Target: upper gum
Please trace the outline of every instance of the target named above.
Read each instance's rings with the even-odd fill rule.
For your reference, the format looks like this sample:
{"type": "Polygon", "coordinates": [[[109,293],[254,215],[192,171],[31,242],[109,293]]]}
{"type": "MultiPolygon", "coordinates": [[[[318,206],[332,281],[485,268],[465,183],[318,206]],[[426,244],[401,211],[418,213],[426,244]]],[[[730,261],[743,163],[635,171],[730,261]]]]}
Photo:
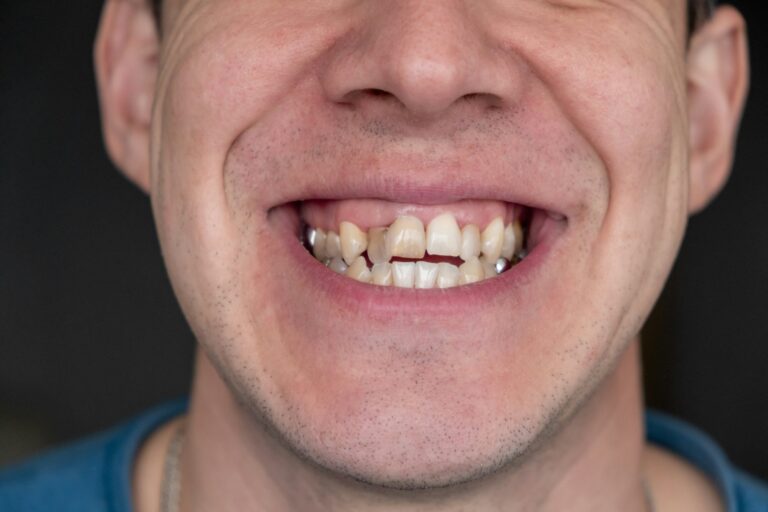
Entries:
{"type": "Polygon", "coordinates": [[[365,231],[375,227],[388,227],[400,216],[409,215],[420,219],[426,227],[433,218],[445,213],[452,214],[460,226],[473,224],[482,229],[495,218],[501,216],[506,225],[516,218],[516,212],[521,206],[500,201],[482,200],[464,200],[452,203],[437,205],[423,205],[405,204],[373,199],[348,199],[344,200],[323,201],[313,200],[301,202],[301,216],[308,225],[325,230],[338,231],[340,224],[345,221],[353,223],[365,231]]]}

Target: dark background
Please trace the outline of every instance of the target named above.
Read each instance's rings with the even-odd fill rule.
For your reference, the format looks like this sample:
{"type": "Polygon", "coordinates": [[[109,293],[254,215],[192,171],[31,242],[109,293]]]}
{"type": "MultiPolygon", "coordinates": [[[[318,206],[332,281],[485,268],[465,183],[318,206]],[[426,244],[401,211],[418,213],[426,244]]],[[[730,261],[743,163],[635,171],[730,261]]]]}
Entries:
{"type": "MultiPolygon", "coordinates": [[[[0,278],[0,465],[53,444],[102,429],[151,405],[184,394],[190,381],[193,341],[173,297],[161,261],[147,198],[115,172],[102,147],[90,51],[99,14],[100,1],[0,1],[0,278]]],[[[768,480],[768,270],[768,147],[763,126],[768,122],[765,31],[755,28],[750,34],[753,57],[753,87],[744,120],[734,174],[726,190],[707,211],[693,218],[677,265],[645,332],[646,390],[650,404],[699,425],[721,443],[736,463],[768,480]]],[[[752,27],[764,27],[767,19],[759,14],[760,2],[736,2],[752,27]]]]}

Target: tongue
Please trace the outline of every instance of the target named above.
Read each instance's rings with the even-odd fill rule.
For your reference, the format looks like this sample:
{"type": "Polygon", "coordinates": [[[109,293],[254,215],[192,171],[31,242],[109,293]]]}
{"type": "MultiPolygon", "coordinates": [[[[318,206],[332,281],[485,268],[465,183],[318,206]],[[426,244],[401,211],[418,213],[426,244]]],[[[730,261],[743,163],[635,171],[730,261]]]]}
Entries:
{"type": "Polygon", "coordinates": [[[522,206],[500,201],[484,200],[466,200],[440,205],[423,205],[398,203],[375,199],[350,199],[348,200],[306,200],[301,203],[301,216],[308,225],[325,230],[337,231],[342,221],[355,223],[360,229],[365,230],[376,227],[386,227],[393,223],[398,217],[407,215],[419,218],[425,226],[434,218],[445,213],[452,213],[460,227],[471,223],[482,229],[496,217],[502,217],[505,225],[511,222],[521,214],[522,206]]]}

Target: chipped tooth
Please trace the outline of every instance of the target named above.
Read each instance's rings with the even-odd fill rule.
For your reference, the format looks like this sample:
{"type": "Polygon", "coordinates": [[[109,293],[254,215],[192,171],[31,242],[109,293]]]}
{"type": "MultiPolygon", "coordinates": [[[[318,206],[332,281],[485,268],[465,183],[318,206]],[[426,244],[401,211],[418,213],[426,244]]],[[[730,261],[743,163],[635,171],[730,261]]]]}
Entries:
{"type": "Polygon", "coordinates": [[[503,234],[503,242],[500,256],[508,260],[511,260],[516,251],[515,252],[516,244],[516,236],[513,224],[511,223],[505,227],[503,234]]]}
{"type": "Polygon", "coordinates": [[[338,256],[336,256],[330,260],[327,266],[332,270],[340,274],[345,274],[348,267],[346,263],[338,256]]]}
{"type": "Polygon", "coordinates": [[[393,281],[392,274],[392,267],[390,263],[386,262],[380,263],[375,263],[372,268],[372,283],[376,285],[387,286],[391,286],[393,281]]]}
{"type": "Polygon", "coordinates": [[[515,235],[515,254],[521,254],[523,250],[523,242],[524,244],[523,231],[522,226],[518,220],[513,221],[513,228],[515,235]]]}
{"type": "Polygon", "coordinates": [[[459,284],[469,284],[474,283],[483,279],[485,273],[482,264],[478,258],[474,257],[462,264],[459,268],[460,275],[459,278],[459,284]]]}
{"type": "Polygon", "coordinates": [[[416,265],[414,262],[393,262],[391,265],[392,269],[393,283],[395,287],[409,288],[413,288],[415,279],[416,265]]]}
{"type": "Polygon", "coordinates": [[[467,261],[480,255],[481,241],[479,228],[475,225],[469,224],[462,229],[462,236],[460,256],[462,260],[467,261]]]}
{"type": "Polygon", "coordinates": [[[415,288],[424,289],[429,289],[434,288],[438,273],[438,264],[424,261],[416,262],[415,288]]]}
{"type": "Polygon", "coordinates": [[[510,267],[510,261],[505,258],[502,257],[497,260],[494,266],[497,274],[500,274],[506,270],[510,267]]]}
{"type": "Polygon", "coordinates": [[[341,244],[339,235],[333,231],[329,231],[326,233],[325,254],[326,258],[333,259],[341,256],[341,244]]]}
{"type": "Polygon", "coordinates": [[[346,276],[361,282],[368,283],[371,281],[372,274],[368,268],[364,257],[358,256],[346,270],[346,276]]]}
{"type": "Polygon", "coordinates": [[[340,240],[342,256],[346,263],[350,265],[366,250],[368,243],[368,238],[366,233],[361,230],[353,223],[345,221],[340,223],[340,240]]]}
{"type": "Polygon", "coordinates": [[[445,213],[434,218],[429,224],[426,231],[426,251],[431,255],[450,256],[454,257],[459,256],[461,251],[462,241],[461,231],[453,215],[449,213],[445,213]]]}
{"type": "Polygon", "coordinates": [[[391,255],[387,252],[386,243],[387,228],[379,227],[375,228],[371,228],[368,233],[368,245],[367,249],[368,259],[374,264],[383,263],[387,262],[391,259],[391,255]]]}
{"type": "Polygon", "coordinates": [[[449,288],[457,286],[459,282],[460,274],[459,268],[451,263],[442,262],[438,264],[438,273],[436,281],[437,288],[449,288]]]}
{"type": "Polygon", "coordinates": [[[386,235],[386,252],[392,256],[396,256],[406,258],[420,259],[424,257],[426,249],[425,235],[423,223],[418,218],[410,216],[402,216],[397,219],[389,228],[386,235]]]}
{"type": "Polygon", "coordinates": [[[310,244],[312,248],[312,252],[316,259],[321,261],[327,259],[326,246],[326,235],[325,231],[319,228],[312,228],[312,235],[309,239],[310,244]]]}
{"type": "Polygon", "coordinates": [[[495,261],[500,257],[501,253],[504,235],[504,225],[501,217],[498,217],[490,222],[481,235],[481,246],[483,255],[485,255],[489,261],[495,261]]]}

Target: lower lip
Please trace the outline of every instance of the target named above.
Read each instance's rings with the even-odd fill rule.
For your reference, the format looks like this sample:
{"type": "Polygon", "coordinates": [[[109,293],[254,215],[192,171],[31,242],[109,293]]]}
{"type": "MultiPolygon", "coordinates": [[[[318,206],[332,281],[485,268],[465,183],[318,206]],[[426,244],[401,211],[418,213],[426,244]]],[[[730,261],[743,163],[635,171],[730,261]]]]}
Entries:
{"type": "MultiPolygon", "coordinates": [[[[334,305],[370,318],[385,321],[406,314],[423,314],[432,317],[476,314],[487,309],[487,305],[501,296],[516,295],[522,297],[531,285],[534,276],[546,263],[554,245],[562,233],[562,229],[542,229],[540,238],[535,246],[523,260],[497,277],[471,284],[444,289],[410,289],[391,286],[380,286],[362,283],[332,271],[312,256],[297,239],[299,221],[295,211],[272,211],[283,218],[273,223],[277,236],[294,268],[293,273],[302,285],[312,287],[334,305]]],[[[546,220],[552,224],[563,224],[556,220],[546,220]]],[[[316,297],[318,293],[307,294],[316,297]]]]}

